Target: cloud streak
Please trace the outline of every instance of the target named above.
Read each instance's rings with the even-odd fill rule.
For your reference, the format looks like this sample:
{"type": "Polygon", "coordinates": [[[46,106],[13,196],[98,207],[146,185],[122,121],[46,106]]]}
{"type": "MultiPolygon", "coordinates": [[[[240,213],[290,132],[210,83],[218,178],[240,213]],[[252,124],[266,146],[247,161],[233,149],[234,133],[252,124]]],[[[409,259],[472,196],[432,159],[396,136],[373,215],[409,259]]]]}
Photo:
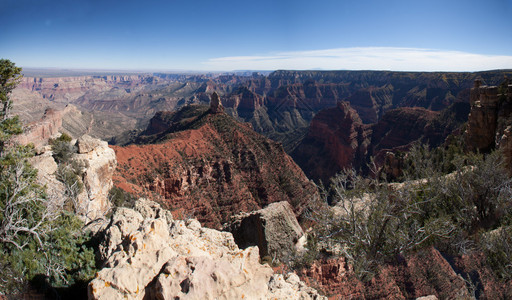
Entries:
{"type": "Polygon", "coordinates": [[[202,64],[211,69],[226,70],[240,70],[244,69],[261,70],[289,69],[302,70],[315,69],[334,70],[338,69],[353,70],[381,70],[404,71],[478,71],[496,69],[512,69],[512,56],[483,55],[457,51],[450,51],[429,49],[382,47],[357,47],[352,48],[343,48],[307,51],[284,52],[266,55],[252,56],[237,56],[213,58],[206,61],[202,64]]]}

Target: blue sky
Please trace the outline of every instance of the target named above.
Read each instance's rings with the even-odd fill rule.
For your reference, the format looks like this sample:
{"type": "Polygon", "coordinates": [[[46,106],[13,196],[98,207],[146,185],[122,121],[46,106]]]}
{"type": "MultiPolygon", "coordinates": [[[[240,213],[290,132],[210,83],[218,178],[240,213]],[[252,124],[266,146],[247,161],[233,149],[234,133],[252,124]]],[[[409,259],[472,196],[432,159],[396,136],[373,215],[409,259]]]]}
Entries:
{"type": "Polygon", "coordinates": [[[39,67],[144,70],[230,70],[257,69],[262,70],[283,69],[360,69],[430,71],[471,71],[512,67],[512,0],[428,0],[388,0],[318,1],[287,0],[229,1],[157,0],[132,1],[90,0],[0,0],[0,57],[7,58],[24,67],[39,67]]]}

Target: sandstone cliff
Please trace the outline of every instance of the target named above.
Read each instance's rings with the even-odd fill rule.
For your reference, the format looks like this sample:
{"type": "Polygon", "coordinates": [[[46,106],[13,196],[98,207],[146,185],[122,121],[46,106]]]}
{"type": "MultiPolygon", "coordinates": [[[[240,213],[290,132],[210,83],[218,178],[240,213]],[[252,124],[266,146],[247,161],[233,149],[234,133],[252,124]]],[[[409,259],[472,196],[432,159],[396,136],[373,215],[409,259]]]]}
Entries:
{"type": "Polygon", "coordinates": [[[69,199],[65,192],[70,188],[57,179],[58,166],[49,147],[43,148],[41,153],[31,158],[30,162],[38,171],[38,182],[46,187],[47,193],[57,205],[64,206],[66,202],[72,201],[74,210],[77,215],[87,223],[92,220],[104,217],[111,208],[111,204],[108,195],[112,185],[112,177],[117,164],[115,153],[112,149],[108,147],[107,143],[87,136],[81,136],[77,142],[78,151],[71,156],[70,161],[77,162],[81,167],[79,180],[85,188],[77,195],[76,199],[69,199]]]}
{"type": "Polygon", "coordinates": [[[292,205],[296,213],[300,213],[302,207],[316,192],[316,188],[307,178],[302,171],[284,151],[282,146],[254,132],[250,125],[239,123],[224,113],[210,114],[207,106],[188,106],[175,113],[158,114],[159,121],[150,122],[154,127],[148,127],[145,133],[134,139],[138,145],[130,145],[123,147],[114,147],[119,163],[115,178],[116,186],[135,194],[148,192],[171,209],[195,216],[203,224],[218,228],[232,215],[240,212],[257,210],[273,202],[286,201],[292,205]]]}
{"type": "Polygon", "coordinates": [[[81,179],[84,185],[84,192],[79,195],[79,205],[80,209],[77,213],[84,216],[86,221],[92,220],[103,217],[111,208],[111,204],[108,198],[109,192],[113,185],[112,178],[117,165],[117,161],[114,150],[109,148],[107,142],[92,138],[88,135],[84,135],[78,139],[77,143],[78,153],[73,155],[72,160],[79,162],[85,167],[82,171],[81,179]]]}
{"type": "Polygon", "coordinates": [[[334,107],[338,101],[348,101],[357,112],[364,123],[376,123],[388,109],[403,107],[421,107],[435,111],[443,110],[456,101],[467,101],[467,92],[475,78],[483,77],[487,82],[497,84],[505,74],[511,74],[505,71],[470,73],[439,73],[372,71],[276,71],[265,77],[256,78],[240,83],[241,87],[234,89],[232,93],[226,95],[224,102],[227,112],[252,124],[256,131],[283,143],[286,150],[291,152],[304,136],[305,130],[315,114],[324,109],[334,107]]]}
{"type": "Polygon", "coordinates": [[[288,202],[278,202],[268,205],[266,208],[248,213],[242,213],[232,217],[230,221],[223,229],[232,233],[236,243],[242,249],[252,246],[258,246],[260,257],[269,257],[276,261],[291,257],[295,253],[305,251],[303,247],[305,243],[306,237],[295,216],[292,208],[288,202]]]}
{"type": "Polygon", "coordinates": [[[60,110],[69,104],[76,106],[79,111],[85,111],[79,115],[75,114],[78,118],[77,122],[72,119],[62,124],[66,130],[76,133],[76,136],[87,134],[104,139],[108,139],[126,130],[141,128],[157,111],[174,109],[178,106],[185,104],[185,99],[194,95],[204,81],[200,78],[189,78],[190,82],[185,82],[162,78],[150,75],[115,75],[107,76],[49,77],[45,78],[25,77],[13,93],[14,107],[14,113],[19,114],[24,121],[30,121],[41,117],[45,108],[49,107],[60,110]],[[87,130],[76,132],[79,127],[76,123],[83,123],[87,130]]]}
{"type": "Polygon", "coordinates": [[[469,150],[484,152],[484,153],[498,148],[503,151],[506,163],[509,169],[512,168],[512,87],[507,78],[498,86],[483,86],[481,80],[476,80],[470,94],[471,111],[468,118],[468,124],[466,132],[466,139],[469,150]]]}
{"type": "Polygon", "coordinates": [[[62,127],[62,116],[65,112],[47,108],[41,120],[29,123],[24,129],[24,133],[15,137],[15,142],[22,144],[27,144],[32,143],[36,149],[40,148],[48,143],[49,139],[56,136],[61,131],[62,127]]]}
{"type": "Polygon", "coordinates": [[[115,212],[100,236],[102,236],[99,253],[100,257],[104,263],[104,267],[89,285],[89,299],[248,299],[325,299],[314,290],[308,287],[293,273],[284,275],[274,274],[270,266],[260,264],[257,246],[241,250],[235,245],[232,234],[202,227],[197,220],[174,221],[170,213],[160,208],[158,204],[145,200],[138,200],[135,205],[135,209],[121,208],[115,212]]]}

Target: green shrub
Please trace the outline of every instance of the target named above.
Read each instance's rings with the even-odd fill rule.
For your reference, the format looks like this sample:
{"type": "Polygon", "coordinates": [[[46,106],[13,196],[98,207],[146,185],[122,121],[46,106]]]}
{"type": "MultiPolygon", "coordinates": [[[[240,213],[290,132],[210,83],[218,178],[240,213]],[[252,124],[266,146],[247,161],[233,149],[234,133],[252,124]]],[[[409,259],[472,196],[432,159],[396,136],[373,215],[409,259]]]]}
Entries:
{"type": "MultiPolygon", "coordinates": [[[[512,218],[512,196],[512,183],[505,170],[500,152],[494,152],[485,156],[477,154],[440,156],[427,147],[415,147],[407,155],[410,162],[404,182],[400,184],[391,184],[374,179],[361,177],[353,170],[346,170],[332,178],[330,186],[322,198],[312,203],[309,209],[308,219],[314,223],[314,231],[320,240],[328,240],[332,243],[339,243],[344,253],[359,278],[366,281],[373,277],[383,263],[391,262],[408,253],[431,245],[454,254],[465,253],[477,245],[476,232],[496,228],[512,218]],[[446,157],[457,170],[447,176],[443,171],[446,162],[438,157],[446,157]],[[327,205],[328,199],[331,204],[336,205],[336,211],[327,205]]],[[[506,262],[510,257],[500,252],[492,255],[494,261],[506,262]]]]}
{"type": "Polygon", "coordinates": [[[136,197],[120,188],[113,186],[109,192],[109,198],[114,207],[133,207],[135,203],[136,199],[136,197]]]}
{"type": "Polygon", "coordinates": [[[506,226],[507,227],[502,227],[482,235],[480,242],[482,249],[486,255],[487,261],[494,272],[499,278],[506,280],[512,279],[512,227],[506,226]]]}
{"type": "Polygon", "coordinates": [[[76,147],[73,145],[68,141],[66,139],[60,140],[57,139],[52,142],[52,146],[53,156],[55,160],[58,164],[65,164],[69,163],[73,154],[76,153],[76,147]]]}
{"type": "MultiPolygon", "coordinates": [[[[74,215],[57,211],[52,200],[48,198],[43,187],[35,183],[37,172],[28,162],[28,158],[34,155],[33,146],[22,146],[6,142],[11,136],[21,133],[21,125],[18,118],[10,116],[11,101],[9,95],[21,78],[21,70],[8,60],[0,59],[0,106],[4,106],[0,110],[0,170],[0,295],[16,295],[23,291],[29,280],[43,276],[52,286],[68,286],[78,280],[87,280],[91,278],[95,270],[93,251],[85,245],[88,237],[81,232],[82,224],[74,215]]],[[[69,145],[68,137],[64,136],[58,143],[69,145]]],[[[67,153],[64,148],[57,153],[67,153]]],[[[67,155],[60,155],[59,158],[65,159],[67,155]]]]}
{"type": "Polygon", "coordinates": [[[4,279],[9,279],[5,287],[12,293],[23,288],[22,283],[42,275],[52,287],[64,287],[69,286],[79,281],[87,281],[93,278],[96,270],[94,250],[86,246],[89,236],[81,232],[82,222],[71,213],[62,213],[58,218],[45,224],[46,234],[41,236],[41,244],[36,240],[31,240],[26,246],[21,249],[5,244],[0,245],[0,251],[2,255],[0,259],[0,266],[4,279]]]}

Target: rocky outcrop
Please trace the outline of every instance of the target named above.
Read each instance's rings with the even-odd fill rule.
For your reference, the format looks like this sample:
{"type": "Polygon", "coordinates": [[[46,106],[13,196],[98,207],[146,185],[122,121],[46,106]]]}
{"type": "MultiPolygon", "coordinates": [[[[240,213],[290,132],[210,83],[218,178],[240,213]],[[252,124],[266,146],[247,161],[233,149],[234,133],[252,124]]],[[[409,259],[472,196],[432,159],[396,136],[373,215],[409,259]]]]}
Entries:
{"type": "Polygon", "coordinates": [[[371,281],[364,283],[360,281],[354,276],[353,269],[347,264],[343,258],[320,261],[316,262],[309,268],[302,271],[301,278],[307,282],[316,283],[319,290],[323,290],[328,295],[336,298],[347,299],[414,299],[427,296],[434,296],[439,299],[471,299],[471,295],[462,276],[458,274],[446,259],[433,247],[405,257],[402,262],[383,266],[378,273],[371,281]]]}
{"type": "Polygon", "coordinates": [[[23,134],[19,135],[15,137],[15,142],[26,145],[27,144],[32,143],[35,147],[37,149],[47,144],[49,139],[53,137],[57,136],[61,129],[62,125],[62,116],[65,112],[47,108],[41,120],[34,122],[28,124],[25,129],[23,134]]]}
{"type": "Polygon", "coordinates": [[[471,111],[468,120],[467,137],[468,145],[471,150],[477,150],[483,152],[487,152],[495,148],[496,129],[498,121],[498,113],[499,109],[498,102],[498,88],[494,86],[494,87],[481,86],[481,82],[477,79],[474,86],[471,90],[470,102],[471,106],[471,111]]]}
{"type": "MultiPolygon", "coordinates": [[[[76,199],[73,199],[75,213],[86,222],[101,218],[111,209],[111,205],[108,195],[113,184],[112,179],[117,163],[114,150],[108,147],[107,143],[87,136],[83,136],[77,140],[77,149],[81,149],[76,153],[72,154],[70,162],[81,166],[79,179],[85,188],[78,194],[76,199]]],[[[57,206],[63,206],[68,201],[68,197],[65,193],[68,188],[62,182],[58,180],[57,172],[59,167],[52,155],[51,147],[47,146],[40,151],[42,152],[30,159],[30,163],[38,170],[38,182],[46,187],[47,193],[57,206]]]]}
{"type": "Polygon", "coordinates": [[[324,182],[328,182],[329,178],[345,167],[353,167],[358,168],[366,156],[370,139],[371,130],[368,126],[364,125],[356,112],[350,106],[348,102],[339,102],[336,108],[327,109],[322,111],[317,114],[311,123],[308,134],[301,143],[294,151],[292,155],[295,160],[302,168],[311,179],[320,179],[324,182]]]}
{"type": "Polygon", "coordinates": [[[215,114],[224,112],[224,109],[220,100],[219,95],[215,92],[211,95],[210,104],[210,112],[215,114]]]}
{"type": "Polygon", "coordinates": [[[232,233],[236,243],[242,249],[252,246],[258,246],[260,257],[270,256],[273,259],[280,259],[288,257],[296,252],[301,250],[305,241],[304,232],[298,223],[291,206],[288,202],[279,202],[271,204],[263,209],[249,213],[244,213],[234,216],[231,221],[224,229],[232,233]]]}
{"type": "Polygon", "coordinates": [[[471,111],[468,120],[468,125],[466,131],[466,143],[469,150],[483,152],[488,152],[494,149],[501,149],[504,155],[505,162],[508,168],[512,169],[512,85],[509,84],[509,80],[505,79],[499,86],[483,86],[480,80],[476,80],[470,94],[471,111]]]}
{"type": "Polygon", "coordinates": [[[145,193],[161,202],[174,211],[195,216],[203,225],[219,228],[234,214],[258,210],[273,202],[286,201],[291,204],[295,213],[300,213],[304,205],[316,192],[316,187],[307,178],[302,171],[284,151],[282,146],[254,132],[250,126],[238,122],[226,114],[208,114],[208,107],[200,106],[189,106],[167,117],[168,128],[161,132],[152,131],[153,135],[141,135],[135,140],[138,145],[130,145],[123,147],[114,147],[119,164],[115,178],[117,186],[134,194],[145,193]]]}
{"type": "Polygon", "coordinates": [[[495,86],[486,86],[482,85],[480,80],[476,80],[470,94],[471,111],[468,120],[468,126],[466,132],[467,143],[470,150],[486,152],[496,148],[504,138],[508,136],[507,127],[511,124],[512,106],[512,85],[508,85],[508,80],[504,81],[499,87],[495,86]]]}
{"type": "Polygon", "coordinates": [[[77,144],[78,153],[74,154],[72,159],[78,162],[83,166],[81,179],[85,187],[84,192],[79,195],[79,203],[80,207],[78,214],[84,216],[86,220],[93,220],[97,218],[102,217],[110,210],[111,204],[108,198],[109,192],[113,185],[112,178],[117,165],[117,161],[114,150],[108,147],[107,142],[92,138],[88,135],[84,135],[78,139],[77,144]]]}
{"type": "Polygon", "coordinates": [[[120,208],[113,215],[108,225],[102,233],[103,238],[98,252],[105,266],[89,284],[89,299],[245,299],[322,299],[315,290],[308,287],[294,274],[283,275],[275,274],[269,266],[260,264],[257,246],[239,250],[231,234],[201,227],[197,220],[175,221],[169,212],[161,209],[156,203],[145,200],[138,200],[134,209],[120,208]]]}

